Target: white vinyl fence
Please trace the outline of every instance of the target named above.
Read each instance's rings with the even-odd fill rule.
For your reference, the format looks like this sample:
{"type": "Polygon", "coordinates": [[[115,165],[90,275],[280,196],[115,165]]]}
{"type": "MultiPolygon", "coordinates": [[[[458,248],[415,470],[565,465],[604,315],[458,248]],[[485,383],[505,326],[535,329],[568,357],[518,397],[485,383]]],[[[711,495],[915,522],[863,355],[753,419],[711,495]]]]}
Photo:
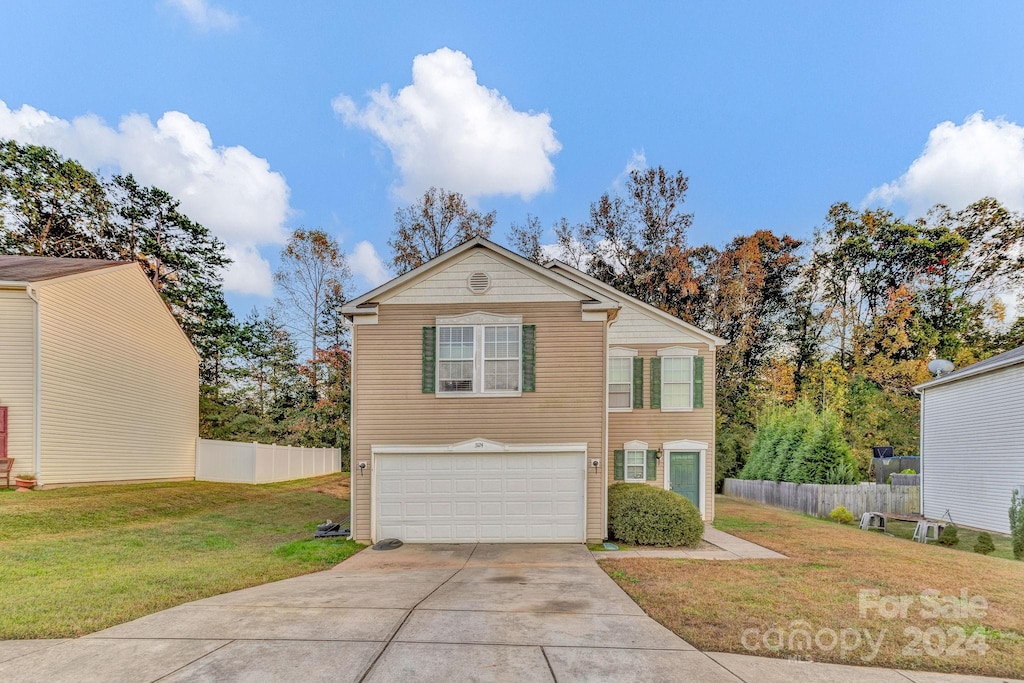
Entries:
{"type": "Polygon", "coordinates": [[[311,448],[199,439],[197,441],[196,456],[196,480],[208,481],[257,484],[290,480],[324,475],[341,471],[341,450],[334,448],[311,448]]]}

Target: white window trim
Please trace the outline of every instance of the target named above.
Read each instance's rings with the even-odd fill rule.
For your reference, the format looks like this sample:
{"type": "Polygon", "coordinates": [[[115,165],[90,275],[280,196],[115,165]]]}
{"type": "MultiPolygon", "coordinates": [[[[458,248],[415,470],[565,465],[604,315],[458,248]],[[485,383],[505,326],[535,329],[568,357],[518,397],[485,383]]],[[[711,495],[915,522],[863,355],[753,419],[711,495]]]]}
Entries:
{"type": "Polygon", "coordinates": [[[522,395],[523,377],[522,346],[523,340],[521,316],[504,316],[481,313],[474,313],[457,316],[439,317],[435,320],[438,332],[435,336],[435,398],[487,398],[518,397],[522,395]],[[484,327],[503,326],[519,327],[519,374],[517,391],[484,391],[485,382],[484,373],[484,327]],[[474,331],[473,391],[469,392],[442,391],[440,376],[440,327],[472,327],[474,331]],[[470,324],[469,320],[476,320],[480,322],[470,324]]]}
{"type": "MultiPolygon", "coordinates": [[[[610,369],[612,359],[633,358],[638,355],[638,350],[621,347],[611,347],[608,352],[607,367],[610,369]]],[[[630,395],[628,407],[611,407],[609,402],[608,412],[632,412],[634,401],[634,389],[633,366],[632,361],[629,364],[629,385],[630,395]]],[[[606,395],[610,394],[609,389],[610,381],[606,381],[606,395]]]]}
{"type": "MultiPolygon", "coordinates": [[[[623,459],[623,481],[631,483],[641,483],[647,481],[647,449],[631,448],[625,448],[623,459]],[[641,458],[643,471],[640,478],[631,478],[629,475],[629,457],[630,453],[641,453],[641,458]]],[[[632,466],[637,468],[637,465],[632,466]]]]}
{"type": "Polygon", "coordinates": [[[696,349],[676,346],[659,349],[657,355],[662,358],[690,358],[690,375],[689,390],[690,396],[689,407],[665,407],[665,393],[664,391],[666,374],[663,366],[661,376],[661,390],[662,402],[661,412],[692,412],[694,400],[694,369],[693,358],[699,355],[696,349]]]}
{"type": "Polygon", "coordinates": [[[666,490],[671,490],[671,452],[698,452],[700,469],[699,478],[699,509],[702,519],[706,521],[706,488],[707,454],[708,444],[704,442],[699,442],[687,440],[678,440],[662,443],[662,450],[664,461],[664,485],[666,490]]]}

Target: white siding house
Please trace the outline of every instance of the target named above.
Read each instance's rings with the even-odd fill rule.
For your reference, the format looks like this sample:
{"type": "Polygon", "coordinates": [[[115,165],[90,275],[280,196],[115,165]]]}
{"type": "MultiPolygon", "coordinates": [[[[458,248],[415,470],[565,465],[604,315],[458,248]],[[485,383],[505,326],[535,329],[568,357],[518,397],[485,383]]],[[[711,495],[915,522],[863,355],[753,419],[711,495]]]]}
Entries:
{"type": "Polygon", "coordinates": [[[927,382],[915,388],[921,398],[921,438],[922,514],[931,519],[950,519],[958,525],[1009,534],[1008,510],[1012,492],[1017,487],[1024,487],[1024,346],[927,382]]]}

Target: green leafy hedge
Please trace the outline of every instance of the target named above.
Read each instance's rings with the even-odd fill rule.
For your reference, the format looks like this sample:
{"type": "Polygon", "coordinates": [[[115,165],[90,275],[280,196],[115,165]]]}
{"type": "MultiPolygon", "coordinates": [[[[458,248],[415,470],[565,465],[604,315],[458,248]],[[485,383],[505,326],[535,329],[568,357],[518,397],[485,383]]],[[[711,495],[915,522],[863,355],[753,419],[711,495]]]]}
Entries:
{"type": "Polygon", "coordinates": [[[608,496],[610,533],[614,539],[628,544],[662,546],[678,546],[697,547],[703,535],[704,527],[699,510],[685,497],[670,491],[645,484],[631,483],[618,483],[610,487],[608,496]]]}

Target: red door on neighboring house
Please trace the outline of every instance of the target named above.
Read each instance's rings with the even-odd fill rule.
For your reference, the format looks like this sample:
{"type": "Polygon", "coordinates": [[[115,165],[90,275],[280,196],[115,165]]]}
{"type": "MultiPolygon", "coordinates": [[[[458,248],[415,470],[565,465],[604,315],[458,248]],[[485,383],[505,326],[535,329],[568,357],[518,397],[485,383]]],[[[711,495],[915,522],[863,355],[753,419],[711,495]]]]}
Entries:
{"type": "Polygon", "coordinates": [[[0,406],[0,458],[8,458],[8,407],[4,406],[0,406]]]}

